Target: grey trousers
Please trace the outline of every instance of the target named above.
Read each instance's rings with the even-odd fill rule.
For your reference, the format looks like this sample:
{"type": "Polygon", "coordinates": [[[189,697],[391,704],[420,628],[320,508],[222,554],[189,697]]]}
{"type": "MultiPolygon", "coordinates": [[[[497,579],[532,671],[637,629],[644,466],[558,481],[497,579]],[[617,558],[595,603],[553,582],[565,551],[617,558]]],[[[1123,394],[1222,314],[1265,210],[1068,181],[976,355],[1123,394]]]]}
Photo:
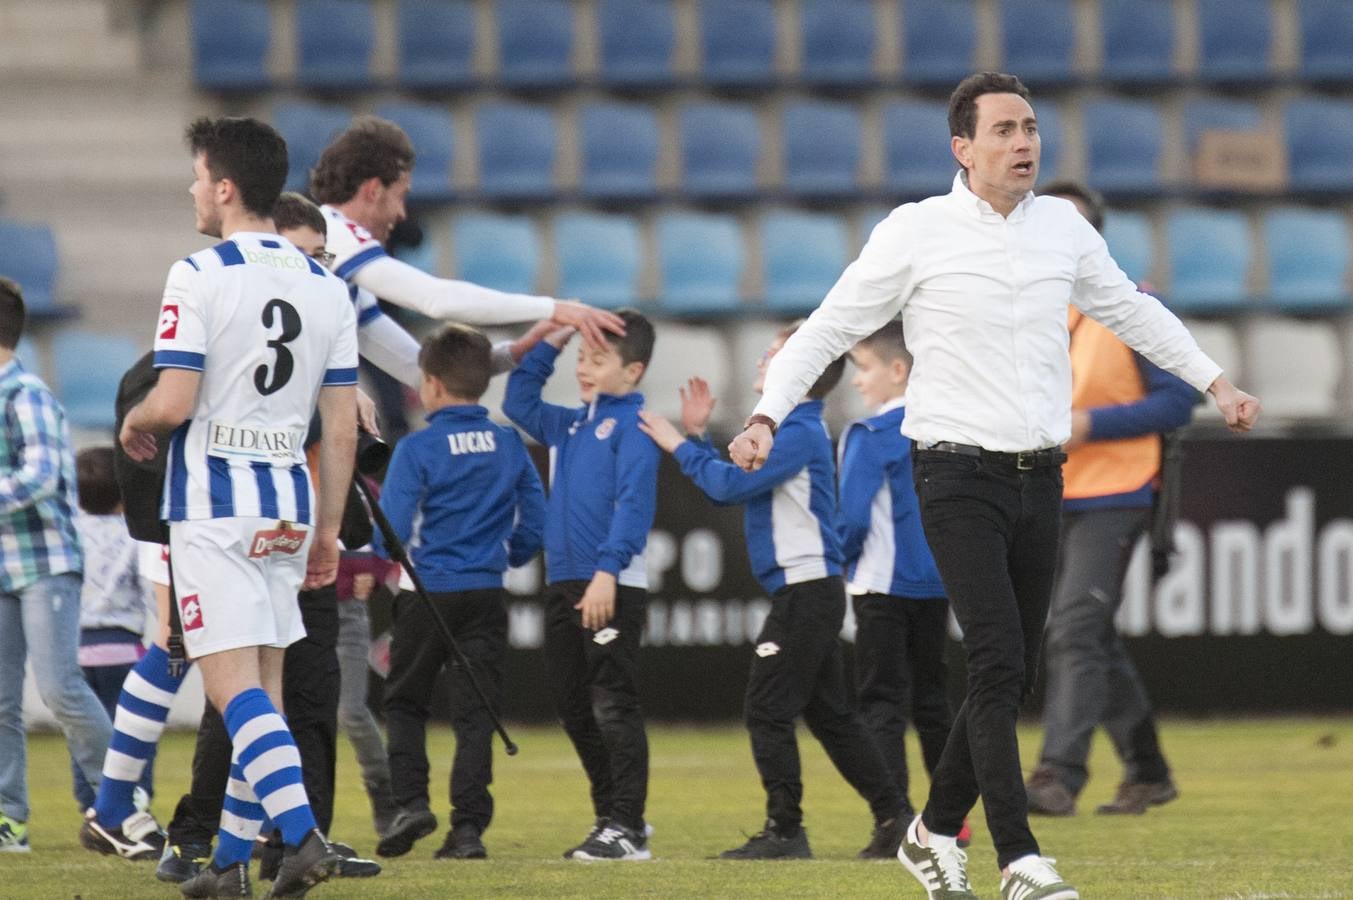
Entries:
{"type": "Polygon", "coordinates": [[[1051,770],[1074,795],[1080,793],[1088,778],[1087,760],[1094,728],[1103,724],[1125,766],[1124,781],[1160,782],[1169,779],[1169,768],[1161,752],[1151,707],[1140,677],[1116,629],[1113,619],[1122,601],[1123,580],[1135,543],[1149,520],[1149,508],[1087,510],[1064,514],[1058,573],[1047,625],[1044,654],[1047,683],[1043,720],[1045,732],[1039,768],[1051,770]]]}
{"type": "Polygon", "coordinates": [[[382,785],[387,792],[391,778],[383,738],[375,718],[367,704],[368,683],[368,656],[370,641],[370,628],[366,602],[348,599],[338,603],[339,624],[338,653],[341,676],[341,685],[338,714],[339,724],[353,746],[363,779],[368,788],[382,785]]]}

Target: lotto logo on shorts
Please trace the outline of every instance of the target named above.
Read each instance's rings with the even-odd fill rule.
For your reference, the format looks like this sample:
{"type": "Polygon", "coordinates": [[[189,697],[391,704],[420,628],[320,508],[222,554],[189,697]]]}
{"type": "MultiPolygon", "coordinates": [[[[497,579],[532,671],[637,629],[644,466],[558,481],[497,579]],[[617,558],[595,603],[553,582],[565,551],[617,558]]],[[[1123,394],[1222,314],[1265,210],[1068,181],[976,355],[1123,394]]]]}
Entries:
{"type": "Polygon", "coordinates": [[[765,642],[758,645],[754,650],[759,657],[764,658],[778,654],[780,651],[780,646],[774,642],[765,642]]]}
{"type": "Polygon", "coordinates": [[[256,532],[251,542],[249,557],[254,558],[268,557],[275,552],[291,555],[297,553],[305,543],[306,531],[286,528],[280,528],[256,532]]]}
{"type": "Polygon", "coordinates": [[[599,645],[605,645],[613,641],[621,634],[616,628],[608,627],[596,632],[592,640],[599,645]]]}
{"type": "Polygon", "coordinates": [[[158,336],[162,339],[170,340],[176,338],[177,327],[179,320],[179,309],[177,304],[166,304],[162,309],[159,324],[158,336]]]}
{"type": "Polygon", "coordinates": [[[202,612],[197,593],[179,598],[181,620],[184,631],[193,631],[202,628],[204,624],[202,612]]]}

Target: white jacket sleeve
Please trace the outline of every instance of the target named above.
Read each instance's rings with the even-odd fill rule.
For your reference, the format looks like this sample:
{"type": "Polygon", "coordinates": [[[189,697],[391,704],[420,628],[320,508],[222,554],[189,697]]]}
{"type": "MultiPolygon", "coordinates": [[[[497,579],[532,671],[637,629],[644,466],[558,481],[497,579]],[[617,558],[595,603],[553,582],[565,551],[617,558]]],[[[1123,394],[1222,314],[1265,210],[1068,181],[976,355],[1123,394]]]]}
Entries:
{"type": "Polygon", "coordinates": [[[383,300],[439,320],[452,320],[474,325],[492,325],[518,323],[551,318],[555,312],[553,298],[502,292],[467,282],[438,278],[391,257],[380,256],[361,267],[352,277],[353,281],[383,300]]]}
{"type": "Polygon", "coordinates": [[[420,344],[389,316],[380,315],[358,329],[358,347],[360,356],[409,387],[417,390],[421,383],[421,374],[417,361],[420,344]]]}

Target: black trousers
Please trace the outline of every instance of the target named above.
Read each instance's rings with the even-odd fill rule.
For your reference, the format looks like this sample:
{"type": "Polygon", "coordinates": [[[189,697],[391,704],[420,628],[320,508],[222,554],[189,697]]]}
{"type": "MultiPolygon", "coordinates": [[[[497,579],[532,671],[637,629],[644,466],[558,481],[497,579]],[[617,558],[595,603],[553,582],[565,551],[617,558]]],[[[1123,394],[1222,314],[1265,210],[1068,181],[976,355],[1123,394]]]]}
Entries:
{"type": "Polygon", "coordinates": [[[767,815],[777,833],[796,834],[803,820],[801,768],[794,723],[800,715],[843,777],[869,804],[876,821],[888,820],[904,811],[905,800],[899,792],[878,747],[852,705],[839,634],[844,619],[845,593],[841,577],[830,577],[784,587],[773,596],[771,610],[759,634],[746,691],[744,712],[754,758],[767,798],[767,815]]]}
{"type": "MultiPolygon", "coordinates": [[[[337,653],[338,616],[336,588],[332,585],[311,591],[302,591],[298,596],[306,637],[286,649],[283,673],[283,700],[287,723],[299,750],[305,789],[317,823],[327,833],[332,823],[336,764],[337,713],[340,683],[337,653]]],[[[220,712],[207,702],[200,725],[192,766],[190,792],[181,798],[167,829],[170,844],[211,843],[217,832],[232,756],[231,742],[220,712]]]]}
{"type": "Polygon", "coordinates": [[[878,745],[901,796],[908,798],[909,778],[904,737],[909,720],[917,732],[926,771],[932,774],[940,759],[953,722],[947,692],[947,668],[945,652],[948,605],[944,598],[915,599],[868,592],[851,598],[857,625],[855,644],[855,666],[857,697],[860,713],[878,745]]]}
{"type": "Polygon", "coordinates": [[[968,691],[934,775],[923,821],[929,830],[942,835],[956,835],[980,794],[1000,866],[1040,849],[1030,830],[1016,731],[1018,708],[1033,686],[1057,562],[1062,479],[1058,465],[1018,471],[1013,463],[920,449],[914,451],[913,473],[925,533],[960,626],[968,662],[968,691]]]}
{"type": "MultiPolygon", "coordinates": [[[[454,659],[427,604],[413,593],[405,592],[396,597],[390,673],[386,683],[384,701],[388,736],[387,743],[394,801],[403,809],[429,809],[429,763],[426,747],[426,725],[430,711],[429,703],[442,667],[451,665],[451,716],[457,742],[450,777],[451,827],[469,824],[482,834],[492,819],[494,804],[489,788],[492,782],[492,743],[495,731],[491,715],[476,695],[463,668],[454,659]]],[[[496,711],[501,705],[503,660],[507,639],[507,616],[502,588],[430,594],[496,711]]]]}
{"type": "Polygon", "coordinates": [[[545,645],[547,669],[559,718],[578,755],[589,780],[595,817],[607,817],[633,830],[643,830],[649,771],[649,750],[637,683],[639,645],[645,621],[647,594],[643,589],[618,586],[615,615],[605,628],[595,631],[582,627],[580,611],[575,609],[589,582],[579,580],[554,583],[547,587],[545,645]]]}

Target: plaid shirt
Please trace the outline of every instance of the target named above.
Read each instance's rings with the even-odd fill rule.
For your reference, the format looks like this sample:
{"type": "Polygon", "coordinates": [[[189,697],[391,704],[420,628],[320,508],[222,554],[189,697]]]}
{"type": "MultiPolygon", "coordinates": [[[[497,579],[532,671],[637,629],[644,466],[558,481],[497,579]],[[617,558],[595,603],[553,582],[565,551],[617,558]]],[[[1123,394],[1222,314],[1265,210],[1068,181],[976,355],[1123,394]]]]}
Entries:
{"type": "Polygon", "coordinates": [[[82,570],[82,553],[71,515],[76,507],[75,469],[64,412],[48,387],[37,377],[24,371],[16,359],[0,368],[0,406],[3,410],[3,425],[0,429],[0,593],[14,593],[43,577],[82,570]]]}

